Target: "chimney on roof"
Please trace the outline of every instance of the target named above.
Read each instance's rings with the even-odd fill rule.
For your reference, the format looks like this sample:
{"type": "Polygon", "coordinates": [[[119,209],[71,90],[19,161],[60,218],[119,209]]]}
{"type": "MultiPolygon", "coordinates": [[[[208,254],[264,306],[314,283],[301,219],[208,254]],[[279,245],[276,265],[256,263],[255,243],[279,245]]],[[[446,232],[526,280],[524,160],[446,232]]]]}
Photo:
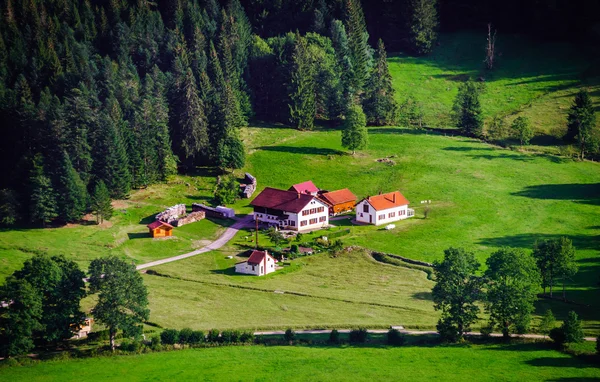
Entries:
{"type": "Polygon", "coordinates": [[[394,191],[393,196],[393,203],[396,203],[396,194],[394,191]]]}
{"type": "Polygon", "coordinates": [[[297,193],[297,199],[300,199],[301,195],[300,193],[297,193]]]}

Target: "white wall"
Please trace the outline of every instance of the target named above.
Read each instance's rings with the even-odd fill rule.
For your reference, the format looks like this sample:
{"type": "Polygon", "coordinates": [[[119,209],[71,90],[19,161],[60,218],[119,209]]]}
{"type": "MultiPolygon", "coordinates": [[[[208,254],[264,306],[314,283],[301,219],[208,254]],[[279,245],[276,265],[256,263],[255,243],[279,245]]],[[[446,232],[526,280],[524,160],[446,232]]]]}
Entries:
{"type": "Polygon", "coordinates": [[[248,264],[248,262],[239,263],[235,265],[235,273],[249,274],[259,276],[265,275],[276,271],[276,265],[274,259],[267,255],[266,260],[266,270],[265,267],[265,263],[264,259],[260,264],[254,266],[254,271],[253,266],[248,264]]]}
{"type": "Polygon", "coordinates": [[[290,217],[283,221],[283,225],[279,225],[281,221],[276,216],[263,213],[254,213],[254,217],[261,222],[278,225],[284,229],[289,229],[298,231],[302,231],[318,229],[329,226],[329,211],[327,205],[315,198],[310,202],[306,206],[300,213],[285,213],[290,217]],[[322,207],[323,211],[303,216],[302,212],[322,207]],[[310,224],[310,219],[316,219],[316,223],[310,224]],[[306,226],[301,226],[301,221],[306,221],[306,226]]]}
{"type": "Polygon", "coordinates": [[[376,225],[380,225],[387,224],[397,221],[405,219],[408,217],[408,205],[405,205],[384,210],[377,211],[365,200],[356,205],[356,218],[358,222],[368,223],[376,225]],[[362,212],[365,204],[369,206],[369,212],[362,212]],[[385,215],[383,219],[380,218],[381,215],[385,215]],[[390,214],[395,215],[390,218],[390,214]]]}

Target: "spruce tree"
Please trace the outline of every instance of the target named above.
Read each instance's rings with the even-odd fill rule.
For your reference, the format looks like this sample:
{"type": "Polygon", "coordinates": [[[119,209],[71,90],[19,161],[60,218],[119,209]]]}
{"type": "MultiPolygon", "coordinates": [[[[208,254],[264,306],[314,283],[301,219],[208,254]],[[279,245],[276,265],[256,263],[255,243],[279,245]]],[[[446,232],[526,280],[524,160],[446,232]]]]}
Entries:
{"type": "Polygon", "coordinates": [[[82,83],[79,88],[72,89],[65,101],[64,112],[66,126],[65,147],[69,155],[75,168],[81,175],[84,180],[87,181],[92,167],[92,162],[91,149],[88,136],[94,125],[96,116],[89,103],[87,90],[82,83]]]}
{"type": "Polygon", "coordinates": [[[435,41],[437,37],[438,17],[436,7],[437,0],[409,0],[410,17],[409,18],[410,22],[408,26],[410,34],[410,40],[412,48],[417,54],[426,54],[431,52],[435,41]]]}
{"type": "Polygon", "coordinates": [[[368,132],[366,126],[366,117],[360,105],[351,105],[348,109],[342,132],[342,146],[352,151],[353,156],[356,150],[365,149],[368,143],[368,132]]]}
{"type": "Polygon", "coordinates": [[[569,312],[560,329],[564,332],[566,343],[580,343],[584,341],[584,337],[583,332],[580,321],[577,314],[573,311],[569,311],[569,312]]]}
{"type": "Polygon", "coordinates": [[[96,215],[96,219],[98,224],[102,224],[104,220],[108,220],[112,217],[113,213],[109,191],[103,181],[99,180],[95,185],[93,193],[91,197],[91,211],[96,215]]]}
{"type": "Polygon", "coordinates": [[[315,66],[309,53],[307,40],[296,33],[296,44],[294,48],[293,61],[293,67],[291,77],[291,104],[289,105],[291,122],[300,130],[312,130],[314,126],[314,121],[316,114],[315,85],[315,66]]]}
{"type": "Polygon", "coordinates": [[[377,56],[376,64],[373,68],[365,90],[365,98],[363,102],[364,108],[368,123],[378,126],[389,125],[396,123],[398,118],[398,105],[395,99],[395,92],[393,88],[392,79],[388,68],[386,51],[382,40],[380,39],[378,43],[377,56]]]}
{"type": "Polygon", "coordinates": [[[132,180],[129,170],[129,162],[124,144],[120,134],[114,122],[105,110],[100,115],[99,131],[97,133],[94,146],[94,158],[93,165],[95,177],[107,184],[111,191],[111,195],[116,198],[122,198],[128,195],[131,185],[132,180]]]}
{"type": "Polygon", "coordinates": [[[363,12],[360,0],[345,0],[346,28],[348,36],[349,46],[352,62],[353,69],[352,88],[355,92],[355,96],[361,93],[369,74],[370,60],[370,48],[368,44],[369,37],[366,26],[363,12]]]}
{"type": "Polygon", "coordinates": [[[597,151],[600,144],[600,132],[596,127],[596,118],[592,101],[587,90],[581,90],[575,97],[567,118],[568,131],[565,136],[565,140],[570,142],[575,141],[578,147],[581,160],[585,158],[586,153],[597,151]]]}
{"type": "Polygon", "coordinates": [[[58,214],[60,219],[65,222],[69,222],[76,221],[82,218],[86,210],[88,202],[88,196],[86,187],[73,166],[67,152],[63,152],[59,163],[59,167],[55,170],[55,186],[57,193],[58,214]]]}
{"type": "Polygon", "coordinates": [[[30,221],[34,223],[42,223],[43,226],[55,219],[58,216],[57,209],[56,195],[52,186],[50,178],[46,174],[44,168],[43,158],[41,154],[37,154],[33,159],[29,180],[29,192],[30,196],[29,211],[30,221]]]}
{"type": "Polygon", "coordinates": [[[236,136],[229,136],[222,140],[219,144],[217,151],[217,165],[223,169],[240,169],[244,167],[245,163],[245,151],[244,146],[240,139],[236,136]]]}
{"type": "Polygon", "coordinates": [[[456,124],[465,135],[479,137],[483,131],[483,118],[481,104],[479,97],[483,90],[481,86],[471,80],[463,83],[459,86],[458,93],[453,106],[453,117],[456,124]]]}
{"type": "Polygon", "coordinates": [[[338,67],[341,72],[341,78],[343,89],[343,98],[344,102],[342,104],[343,110],[340,110],[338,114],[345,114],[345,107],[350,104],[351,104],[353,95],[356,90],[353,88],[354,84],[353,80],[354,76],[354,68],[346,30],[343,23],[339,20],[333,20],[331,26],[330,35],[336,54],[338,61],[338,67]]]}
{"type": "Polygon", "coordinates": [[[528,118],[527,117],[519,116],[512,123],[511,127],[515,134],[518,139],[519,139],[521,146],[528,145],[530,141],[533,137],[534,133],[528,118]]]}

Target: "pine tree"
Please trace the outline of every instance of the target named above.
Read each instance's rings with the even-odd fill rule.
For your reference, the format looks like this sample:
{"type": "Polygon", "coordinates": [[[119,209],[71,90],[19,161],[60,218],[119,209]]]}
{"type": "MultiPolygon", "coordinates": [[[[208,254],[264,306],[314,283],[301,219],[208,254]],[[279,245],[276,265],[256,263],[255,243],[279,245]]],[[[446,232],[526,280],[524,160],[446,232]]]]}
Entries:
{"type": "Polygon", "coordinates": [[[223,169],[240,169],[244,167],[245,163],[245,152],[244,145],[238,137],[234,136],[229,136],[222,140],[218,146],[217,155],[217,165],[223,169]]]}
{"type": "Polygon", "coordinates": [[[96,134],[96,138],[94,144],[94,149],[93,172],[96,178],[106,183],[111,191],[111,197],[120,198],[127,196],[131,188],[132,182],[131,175],[129,171],[129,162],[124,144],[120,134],[113,120],[105,110],[100,115],[99,131],[96,134]]]}
{"type": "Polygon", "coordinates": [[[394,124],[398,118],[398,105],[395,99],[395,93],[392,83],[392,78],[389,72],[387,61],[387,56],[383,42],[380,38],[378,45],[376,65],[373,68],[365,90],[365,98],[363,102],[364,108],[368,123],[378,126],[389,125],[394,124]]]}
{"type": "Polygon", "coordinates": [[[30,221],[34,223],[42,223],[43,226],[55,219],[58,215],[57,211],[56,196],[49,177],[45,174],[43,158],[41,154],[36,154],[33,159],[29,180],[30,196],[29,211],[30,221]]]}
{"type": "Polygon", "coordinates": [[[342,132],[342,146],[352,151],[353,156],[357,149],[365,149],[368,143],[368,132],[366,126],[366,117],[360,105],[351,105],[348,109],[342,132]]]}
{"type": "Polygon", "coordinates": [[[459,86],[458,93],[453,106],[453,116],[456,124],[462,131],[465,135],[479,137],[483,131],[483,118],[481,105],[479,97],[482,92],[482,87],[471,80],[463,83],[459,86]]]}
{"type": "Polygon", "coordinates": [[[166,93],[165,77],[158,67],[154,66],[151,75],[154,85],[154,91],[152,99],[154,108],[154,125],[155,141],[157,157],[156,159],[158,166],[158,174],[161,181],[166,181],[168,177],[175,174],[177,169],[177,163],[171,147],[171,139],[169,133],[169,108],[166,93]]]}
{"type": "Polygon", "coordinates": [[[352,96],[356,90],[353,88],[354,68],[345,27],[343,23],[339,20],[333,20],[330,33],[333,45],[335,49],[338,60],[338,66],[341,73],[341,79],[343,87],[343,101],[342,106],[343,110],[340,110],[338,114],[345,114],[345,107],[352,103],[352,96]]]}
{"type": "Polygon", "coordinates": [[[79,88],[72,89],[65,101],[64,109],[66,126],[65,147],[72,161],[74,167],[81,175],[85,182],[88,180],[92,165],[91,148],[88,139],[88,135],[96,122],[96,117],[95,113],[90,106],[85,86],[82,83],[79,88]]]}
{"type": "Polygon", "coordinates": [[[345,0],[346,27],[353,69],[352,88],[357,96],[361,93],[369,74],[370,60],[370,48],[368,44],[369,37],[366,26],[360,0],[345,0]]]}
{"type": "Polygon", "coordinates": [[[58,195],[57,199],[58,209],[58,214],[60,219],[66,222],[76,221],[82,218],[86,210],[88,202],[88,196],[86,187],[73,166],[69,157],[68,153],[64,152],[60,161],[59,166],[55,171],[55,186],[58,195]]]}
{"type": "Polygon", "coordinates": [[[555,326],[555,322],[556,320],[551,310],[547,309],[539,325],[538,331],[547,336],[550,332],[555,326]]]}
{"type": "Polygon", "coordinates": [[[570,311],[567,316],[562,325],[561,328],[565,335],[565,343],[580,343],[584,341],[584,337],[583,332],[580,321],[577,314],[573,311],[570,311]]]}
{"type": "Polygon", "coordinates": [[[518,139],[519,139],[521,146],[528,145],[530,141],[534,135],[531,125],[527,117],[519,116],[512,123],[511,127],[515,134],[518,139]]]}
{"type": "Polygon", "coordinates": [[[98,224],[102,224],[104,220],[108,220],[112,217],[113,213],[109,191],[103,181],[99,180],[94,188],[94,191],[91,198],[91,211],[96,215],[96,219],[98,224]]]}
{"type": "Polygon", "coordinates": [[[565,140],[570,142],[574,141],[578,144],[580,158],[583,160],[587,152],[595,152],[600,144],[599,139],[600,132],[597,131],[596,124],[596,118],[592,101],[587,90],[581,90],[575,97],[567,118],[568,131],[564,138],[565,140]]]}
{"type": "Polygon", "coordinates": [[[289,104],[291,121],[299,130],[312,130],[314,126],[314,121],[316,114],[315,85],[315,66],[310,56],[307,40],[296,33],[296,43],[293,56],[293,67],[291,77],[291,104],[289,104]]]}
{"type": "Polygon", "coordinates": [[[410,40],[412,48],[417,54],[426,54],[432,52],[433,44],[437,37],[438,17],[436,7],[437,0],[410,0],[409,4],[410,12],[410,24],[408,25],[410,32],[410,40]]]}

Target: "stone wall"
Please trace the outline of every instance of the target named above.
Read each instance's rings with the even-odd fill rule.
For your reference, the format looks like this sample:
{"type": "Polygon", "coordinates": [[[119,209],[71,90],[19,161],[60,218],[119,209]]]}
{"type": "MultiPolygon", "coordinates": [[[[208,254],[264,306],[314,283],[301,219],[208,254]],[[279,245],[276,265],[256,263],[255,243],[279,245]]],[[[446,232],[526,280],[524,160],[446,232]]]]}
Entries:
{"type": "Polygon", "coordinates": [[[244,198],[250,198],[256,190],[257,182],[256,178],[250,174],[249,173],[245,173],[244,184],[240,184],[240,188],[241,194],[244,198]]]}
{"type": "Polygon", "coordinates": [[[206,215],[204,211],[197,211],[189,214],[175,221],[173,225],[177,227],[180,227],[187,224],[193,223],[200,220],[205,219],[206,215]]]}

